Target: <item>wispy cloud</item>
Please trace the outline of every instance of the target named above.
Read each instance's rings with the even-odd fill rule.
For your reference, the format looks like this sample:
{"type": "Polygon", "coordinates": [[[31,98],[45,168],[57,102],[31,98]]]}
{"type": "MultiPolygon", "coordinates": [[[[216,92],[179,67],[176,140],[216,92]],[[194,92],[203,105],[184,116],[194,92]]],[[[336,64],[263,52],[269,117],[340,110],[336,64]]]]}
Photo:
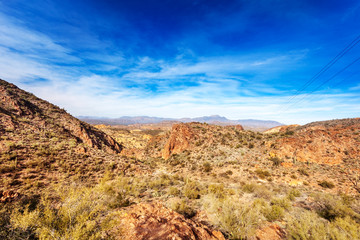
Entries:
{"type": "Polygon", "coordinates": [[[48,62],[77,62],[82,60],[71,55],[71,50],[64,47],[58,44],[54,41],[44,34],[26,28],[21,21],[12,18],[0,13],[0,46],[5,47],[28,57],[39,60],[44,60],[48,62]]]}
{"type": "MultiPolygon", "coordinates": [[[[289,105],[288,100],[297,88],[297,83],[292,78],[296,77],[294,73],[308,59],[309,49],[275,50],[266,50],[256,53],[235,51],[230,54],[201,56],[191,49],[179,47],[176,56],[171,58],[138,54],[130,57],[118,48],[111,48],[115,44],[94,34],[86,34],[86,42],[94,42],[96,46],[81,51],[59,41],[47,34],[27,27],[26,23],[5,13],[0,11],[0,77],[13,82],[39,96],[64,108],[74,115],[83,115],[117,117],[125,115],[146,115],[166,117],[197,117],[205,115],[219,114],[232,119],[254,118],[261,119],[271,119],[286,123],[305,123],[310,121],[346,117],[355,117],[359,109],[359,100],[354,92],[346,93],[338,89],[331,89],[326,92],[316,92],[283,112],[284,107],[289,105]],[[282,86],[292,86],[286,89],[282,86]]],[[[349,89],[355,91],[360,89],[358,84],[349,89]]],[[[307,95],[299,95],[299,99],[307,95]]]]}

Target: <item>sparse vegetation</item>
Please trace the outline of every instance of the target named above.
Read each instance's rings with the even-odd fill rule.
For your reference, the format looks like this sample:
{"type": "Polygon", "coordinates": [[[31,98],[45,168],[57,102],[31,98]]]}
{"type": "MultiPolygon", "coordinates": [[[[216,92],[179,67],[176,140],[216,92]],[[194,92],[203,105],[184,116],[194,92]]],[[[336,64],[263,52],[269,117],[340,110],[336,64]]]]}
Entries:
{"type": "MultiPolygon", "coordinates": [[[[171,125],[160,126],[113,126],[97,125],[97,129],[101,129],[123,144],[124,150],[119,154],[106,150],[110,147],[103,138],[103,133],[66,115],[64,111],[32,96],[26,95],[31,104],[21,105],[18,100],[19,108],[29,113],[22,116],[10,116],[11,121],[16,122],[16,127],[0,125],[0,200],[0,239],[109,239],[120,236],[122,229],[119,220],[140,203],[159,202],[199,224],[199,220],[206,222],[209,228],[219,230],[229,239],[256,239],[256,231],[270,223],[287,232],[288,239],[360,239],[360,202],[358,192],[358,155],[359,151],[357,132],[359,120],[348,120],[311,124],[307,126],[295,127],[270,134],[200,123],[179,124],[179,132],[169,131],[171,125]],[[68,123],[88,137],[82,139],[63,126],[68,123]],[[92,143],[100,145],[92,148],[86,140],[98,136],[92,143]],[[324,157],[308,155],[316,153],[315,148],[327,147],[319,150],[324,157]],[[340,141],[346,144],[335,145],[340,141]],[[341,160],[334,162],[339,155],[341,160]],[[315,129],[320,124],[321,130],[315,129]]],[[[167,208],[169,214],[180,216],[167,208]]],[[[0,108],[12,107],[7,105],[0,108]]]]}
{"type": "Polygon", "coordinates": [[[329,181],[324,180],[318,183],[319,185],[320,186],[324,188],[330,188],[330,189],[335,187],[334,183],[333,183],[329,181]]]}

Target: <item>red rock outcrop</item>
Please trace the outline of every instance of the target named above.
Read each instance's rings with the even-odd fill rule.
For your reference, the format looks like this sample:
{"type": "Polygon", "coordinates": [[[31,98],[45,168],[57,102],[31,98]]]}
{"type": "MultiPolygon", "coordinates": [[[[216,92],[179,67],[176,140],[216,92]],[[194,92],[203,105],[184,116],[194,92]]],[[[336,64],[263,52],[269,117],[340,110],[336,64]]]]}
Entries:
{"type": "Polygon", "coordinates": [[[256,239],[259,240],[277,240],[286,239],[286,235],[283,229],[278,225],[274,223],[269,223],[256,231],[256,239]]]}
{"type": "Polygon", "coordinates": [[[130,240],[185,240],[183,239],[192,240],[225,240],[225,239],[221,232],[212,230],[206,226],[188,219],[174,211],[165,207],[160,202],[154,202],[150,203],[142,203],[129,207],[129,209],[123,216],[121,220],[121,239],[130,240]]]}
{"type": "Polygon", "coordinates": [[[277,156],[287,161],[315,162],[315,163],[332,165],[342,163],[344,159],[357,159],[360,155],[360,121],[359,117],[354,119],[332,120],[333,121],[316,122],[299,127],[289,135],[268,143],[271,152],[277,156]]]}
{"type": "Polygon", "coordinates": [[[171,155],[172,154],[180,153],[185,150],[189,148],[190,144],[190,143],[193,139],[195,135],[194,131],[193,130],[189,124],[179,123],[181,124],[177,124],[173,125],[172,129],[171,134],[162,152],[162,156],[164,159],[168,159],[171,155]]]}

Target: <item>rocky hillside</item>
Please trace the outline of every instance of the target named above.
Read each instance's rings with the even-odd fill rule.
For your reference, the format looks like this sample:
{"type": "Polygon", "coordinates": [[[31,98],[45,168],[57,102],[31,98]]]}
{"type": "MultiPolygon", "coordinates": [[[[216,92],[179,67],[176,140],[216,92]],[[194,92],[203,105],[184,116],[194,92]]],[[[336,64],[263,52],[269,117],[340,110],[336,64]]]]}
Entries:
{"type": "Polygon", "coordinates": [[[122,146],[111,137],[96,128],[73,117],[64,110],[27,92],[20,89],[14,85],[0,79],[0,158],[0,171],[3,190],[23,188],[32,188],[37,185],[41,186],[48,183],[51,178],[53,180],[69,176],[77,175],[83,178],[87,175],[94,175],[97,171],[92,168],[105,168],[105,163],[111,160],[102,160],[96,164],[93,159],[94,155],[116,154],[121,152],[122,146]]]}
{"type": "Polygon", "coordinates": [[[262,133],[244,130],[240,125],[224,127],[202,123],[185,123],[175,124],[170,131],[162,131],[152,136],[145,145],[142,141],[142,148],[135,148],[131,145],[126,145],[123,154],[130,158],[135,158],[146,162],[150,165],[158,165],[169,164],[173,171],[181,172],[204,179],[201,171],[209,172],[221,176],[225,176],[229,173],[242,181],[248,181],[254,178],[264,178],[280,184],[299,185],[305,184],[317,189],[322,189],[319,183],[331,177],[337,187],[327,190],[336,192],[340,190],[349,193],[355,193],[356,191],[347,174],[343,174],[349,169],[356,170],[360,154],[359,119],[345,119],[314,123],[302,126],[297,125],[281,126],[262,133]]]}
{"type": "Polygon", "coordinates": [[[281,129],[277,134],[284,136],[268,143],[268,145],[273,153],[285,160],[290,161],[313,162],[321,164],[330,164],[330,165],[342,163],[348,159],[358,159],[360,155],[360,118],[356,118],[352,119],[347,119],[316,122],[301,126],[291,126],[281,129]]]}
{"type": "Polygon", "coordinates": [[[114,153],[119,153],[121,150],[121,146],[110,137],[92,126],[73,117],[64,110],[56,106],[36,97],[33,95],[20,89],[14,85],[0,79],[0,112],[1,120],[0,131],[3,133],[14,130],[30,128],[34,131],[40,131],[43,129],[51,130],[55,132],[63,132],[69,133],[87,146],[105,150],[114,153]]]}

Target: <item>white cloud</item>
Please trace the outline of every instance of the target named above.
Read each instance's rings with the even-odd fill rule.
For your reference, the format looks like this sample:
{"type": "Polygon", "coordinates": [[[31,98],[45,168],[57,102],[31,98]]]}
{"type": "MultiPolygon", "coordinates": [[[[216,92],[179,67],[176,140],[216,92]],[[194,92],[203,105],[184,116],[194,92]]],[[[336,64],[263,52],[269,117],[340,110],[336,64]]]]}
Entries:
{"type": "MultiPolygon", "coordinates": [[[[23,88],[67,110],[74,115],[104,116],[111,117],[145,115],[167,117],[196,117],[217,114],[225,116],[231,119],[271,119],[286,123],[305,123],[310,121],[346,117],[355,117],[359,110],[359,102],[351,99],[357,98],[355,94],[325,94],[321,93],[313,94],[313,99],[306,98],[301,104],[296,104],[286,111],[282,110],[290,96],[286,96],[282,91],[258,79],[253,82],[242,73],[268,76],[295,64],[306,55],[305,51],[292,52],[278,56],[263,54],[263,56],[231,56],[207,58],[199,58],[195,62],[184,59],[180,56],[171,62],[142,57],[135,63],[125,59],[119,52],[102,56],[96,53],[88,53],[83,56],[101,62],[94,70],[107,70],[128,71],[123,77],[96,75],[81,67],[72,66],[66,67],[56,65],[57,61],[81,62],[81,59],[72,55],[72,50],[64,47],[46,35],[26,28],[22,22],[0,13],[0,78],[13,82],[23,88]],[[147,88],[147,84],[155,84],[159,92],[154,93],[147,88]],[[48,81],[31,84],[25,83],[38,78],[46,79],[48,81]],[[124,68],[123,63],[133,67],[124,68]]],[[[359,86],[354,86],[351,90],[359,90],[359,86]]]]}
{"type": "Polygon", "coordinates": [[[0,46],[5,47],[14,51],[21,52],[21,54],[26,55],[29,57],[37,59],[45,58],[45,60],[50,61],[59,61],[74,62],[81,60],[71,55],[71,50],[65,48],[51,39],[47,36],[45,34],[27,29],[22,22],[16,19],[11,18],[0,13],[0,46]]]}
{"type": "Polygon", "coordinates": [[[349,90],[353,91],[360,90],[360,84],[357,84],[357,85],[350,88],[349,90]]]}

